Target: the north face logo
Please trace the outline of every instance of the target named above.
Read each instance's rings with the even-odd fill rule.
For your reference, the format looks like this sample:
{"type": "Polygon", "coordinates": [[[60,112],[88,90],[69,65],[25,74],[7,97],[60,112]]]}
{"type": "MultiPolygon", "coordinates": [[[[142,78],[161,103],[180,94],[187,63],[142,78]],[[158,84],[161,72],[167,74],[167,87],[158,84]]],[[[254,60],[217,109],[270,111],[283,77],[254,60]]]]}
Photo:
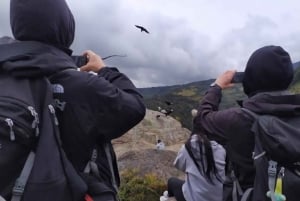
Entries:
{"type": "Polygon", "coordinates": [[[64,93],[64,89],[62,85],[58,84],[52,84],[53,93],[64,93]]]}

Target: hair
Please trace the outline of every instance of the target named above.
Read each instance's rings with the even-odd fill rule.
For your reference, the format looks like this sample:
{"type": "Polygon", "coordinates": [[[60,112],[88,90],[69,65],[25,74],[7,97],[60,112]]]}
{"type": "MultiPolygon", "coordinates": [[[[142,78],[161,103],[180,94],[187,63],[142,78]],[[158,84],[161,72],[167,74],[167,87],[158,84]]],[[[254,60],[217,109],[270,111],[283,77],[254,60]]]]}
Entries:
{"type": "Polygon", "coordinates": [[[210,141],[209,140],[206,135],[203,134],[198,132],[192,135],[196,134],[198,136],[197,141],[200,153],[200,158],[196,158],[194,154],[195,150],[192,146],[191,144],[192,134],[185,144],[185,147],[200,173],[200,174],[204,175],[205,179],[206,177],[210,183],[213,183],[212,176],[213,175],[221,182],[222,182],[222,178],[221,177],[218,173],[215,163],[213,152],[210,141]],[[207,165],[205,170],[205,161],[207,165]],[[202,167],[200,167],[199,162],[200,162],[202,167]]]}

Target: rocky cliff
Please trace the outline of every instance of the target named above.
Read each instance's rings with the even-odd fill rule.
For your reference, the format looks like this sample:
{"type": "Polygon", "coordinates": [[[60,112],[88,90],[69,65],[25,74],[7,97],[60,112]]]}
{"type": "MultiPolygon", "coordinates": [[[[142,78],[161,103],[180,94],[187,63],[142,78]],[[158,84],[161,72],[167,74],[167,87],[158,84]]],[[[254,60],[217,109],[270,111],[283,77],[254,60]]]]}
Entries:
{"type": "Polygon", "coordinates": [[[183,173],[173,167],[173,162],[179,149],[185,142],[190,135],[190,131],[182,126],[180,122],[170,116],[166,116],[160,112],[147,109],[145,118],[135,127],[121,137],[113,141],[113,145],[116,152],[120,171],[127,169],[138,168],[142,174],[151,173],[157,174],[161,178],[166,180],[171,176],[176,176],[183,177],[183,173]],[[156,144],[158,139],[165,143],[165,150],[156,150],[156,144]]]}

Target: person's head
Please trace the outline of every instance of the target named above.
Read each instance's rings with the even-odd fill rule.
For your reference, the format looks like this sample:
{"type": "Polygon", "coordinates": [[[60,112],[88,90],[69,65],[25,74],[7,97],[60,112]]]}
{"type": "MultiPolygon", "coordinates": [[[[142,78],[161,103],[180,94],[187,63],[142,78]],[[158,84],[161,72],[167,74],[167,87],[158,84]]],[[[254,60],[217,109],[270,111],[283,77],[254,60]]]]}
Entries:
{"type": "Polygon", "coordinates": [[[62,49],[68,49],[72,43],[74,39],[75,27],[75,22],[72,14],[65,0],[11,0],[10,5],[10,19],[11,29],[15,39],[22,41],[37,41],[52,45],[62,49]]]}
{"type": "Polygon", "coordinates": [[[159,139],[158,138],[157,143],[160,143],[162,141],[159,139]]]}
{"type": "Polygon", "coordinates": [[[243,84],[244,92],[249,96],[254,95],[259,92],[274,91],[284,90],[288,88],[293,78],[293,73],[294,73],[292,64],[291,59],[288,53],[282,47],[278,46],[265,46],[255,51],[250,57],[247,63],[242,84],[243,84]]]}

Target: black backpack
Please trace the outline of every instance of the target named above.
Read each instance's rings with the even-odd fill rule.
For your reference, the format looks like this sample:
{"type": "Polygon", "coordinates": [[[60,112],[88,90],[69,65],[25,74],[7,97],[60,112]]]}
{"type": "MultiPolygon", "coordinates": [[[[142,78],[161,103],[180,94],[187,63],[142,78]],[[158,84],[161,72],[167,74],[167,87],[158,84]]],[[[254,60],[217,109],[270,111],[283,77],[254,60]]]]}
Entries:
{"type": "Polygon", "coordinates": [[[282,117],[278,117],[270,115],[259,115],[243,107],[242,110],[253,118],[255,119],[251,129],[255,137],[255,146],[253,156],[256,171],[256,175],[253,188],[247,189],[243,194],[241,201],[249,200],[250,195],[252,194],[252,201],[263,201],[267,200],[278,201],[284,200],[291,201],[300,201],[300,115],[291,117],[290,116],[282,117]]]}
{"type": "MultiPolygon", "coordinates": [[[[86,185],[74,169],[66,157],[61,147],[58,123],[53,106],[52,88],[47,78],[43,77],[35,78],[17,78],[6,72],[1,71],[0,78],[0,181],[0,196],[6,200],[19,201],[79,201],[83,200],[87,189],[86,185]]],[[[9,50],[0,52],[0,67],[7,58],[9,50]]],[[[6,47],[16,51],[16,49],[12,43],[6,47]]]]}
{"type": "MultiPolygon", "coordinates": [[[[76,159],[70,160],[74,163],[78,173],[85,182],[88,187],[88,191],[87,192],[92,199],[96,201],[106,199],[101,196],[109,195],[114,196],[116,200],[119,200],[118,193],[118,179],[115,175],[114,162],[114,155],[111,151],[110,145],[112,146],[110,142],[103,141],[99,142],[96,137],[87,135],[84,130],[73,133],[72,129],[68,132],[72,133],[73,139],[70,140],[64,136],[62,136],[66,153],[73,152],[72,154],[76,155],[76,159]],[[76,147],[73,140],[75,140],[75,144],[79,142],[84,145],[84,149],[74,154],[73,147],[76,147]],[[85,164],[83,170],[80,170],[80,164],[83,159],[85,164]],[[99,161],[105,161],[107,167],[99,165],[99,161]],[[109,180],[107,180],[105,176],[109,174],[109,180]]],[[[71,116],[76,116],[77,113],[73,113],[76,109],[79,105],[68,102],[68,93],[65,93],[64,88],[64,82],[61,82],[60,77],[69,77],[74,69],[65,69],[49,77],[50,82],[52,83],[55,106],[58,121],[62,123],[61,132],[64,132],[64,127],[68,127],[72,121],[69,121],[71,116]],[[68,121],[64,120],[68,118],[68,121]]],[[[83,125],[87,125],[91,124],[88,118],[82,118],[81,121],[83,125]]],[[[85,127],[78,126],[72,128],[79,130],[85,127]]],[[[83,115],[90,111],[85,108],[83,115]]]]}

